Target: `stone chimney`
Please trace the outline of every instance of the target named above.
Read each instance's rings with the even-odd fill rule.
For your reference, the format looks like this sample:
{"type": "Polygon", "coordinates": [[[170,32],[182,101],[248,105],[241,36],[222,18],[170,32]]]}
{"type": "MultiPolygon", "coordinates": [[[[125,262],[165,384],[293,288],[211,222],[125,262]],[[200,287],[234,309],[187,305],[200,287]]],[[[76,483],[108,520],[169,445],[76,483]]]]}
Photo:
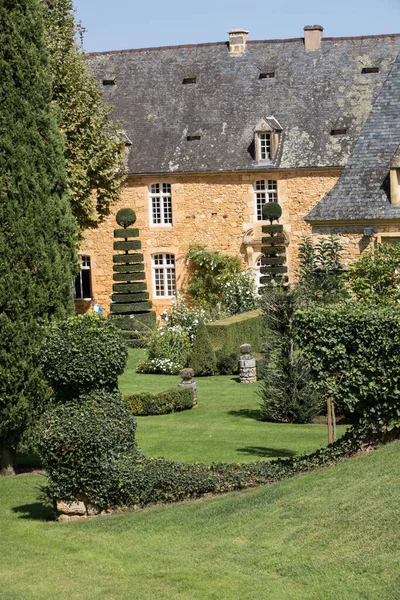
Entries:
{"type": "Polygon", "coordinates": [[[230,56],[234,56],[238,57],[242,56],[245,50],[248,37],[248,31],[241,29],[234,29],[229,31],[229,46],[230,56]]]}
{"type": "Polygon", "coordinates": [[[321,44],[323,28],[321,25],[306,25],[304,28],[304,40],[305,48],[306,52],[309,52],[319,50],[321,44]]]}

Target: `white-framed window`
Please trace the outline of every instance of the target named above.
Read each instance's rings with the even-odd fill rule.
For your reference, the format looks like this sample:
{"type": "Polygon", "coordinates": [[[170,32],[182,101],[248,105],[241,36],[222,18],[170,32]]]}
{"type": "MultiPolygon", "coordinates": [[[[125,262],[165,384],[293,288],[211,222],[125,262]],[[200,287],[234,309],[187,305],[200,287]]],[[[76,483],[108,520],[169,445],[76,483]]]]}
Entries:
{"type": "Polygon", "coordinates": [[[176,292],[175,260],[174,254],[154,254],[152,258],[153,284],[155,297],[169,298],[174,296],[176,292]]]}
{"type": "Polygon", "coordinates": [[[260,293],[261,284],[260,280],[261,276],[261,272],[260,270],[262,265],[261,256],[256,260],[255,265],[255,281],[257,292],[260,293]]]}
{"type": "Polygon", "coordinates": [[[277,180],[257,180],[254,185],[254,189],[256,208],[256,217],[257,221],[263,220],[262,215],[262,209],[263,205],[269,202],[278,202],[277,180]]]}
{"type": "Polygon", "coordinates": [[[80,271],[75,280],[74,285],[74,296],[76,300],[91,300],[92,296],[91,283],[91,261],[90,256],[80,256],[80,271]]]}
{"type": "Polygon", "coordinates": [[[165,183],[158,183],[154,184],[151,184],[149,190],[150,201],[151,221],[151,225],[172,225],[172,207],[171,184],[165,183]]]}
{"type": "Polygon", "coordinates": [[[258,133],[259,153],[259,160],[271,160],[271,133],[258,133]]]}

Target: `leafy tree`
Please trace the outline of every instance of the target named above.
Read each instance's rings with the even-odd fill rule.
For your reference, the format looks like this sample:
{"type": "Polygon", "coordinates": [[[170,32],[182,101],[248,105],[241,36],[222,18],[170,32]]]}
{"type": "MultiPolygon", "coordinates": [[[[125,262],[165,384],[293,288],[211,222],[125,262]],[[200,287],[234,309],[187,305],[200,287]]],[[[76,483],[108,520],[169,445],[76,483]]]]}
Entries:
{"type": "Polygon", "coordinates": [[[391,245],[385,244],[379,244],[369,252],[364,252],[360,259],[350,267],[347,275],[351,289],[357,299],[366,302],[374,302],[384,304],[389,304],[400,301],[400,244],[391,245]]]}
{"type": "Polygon", "coordinates": [[[52,317],[61,317],[74,309],[71,285],[76,257],[76,220],[72,217],[66,186],[65,162],[62,141],[51,105],[52,96],[51,83],[43,26],[43,3],[39,0],[3,0],[0,5],[0,93],[2,109],[0,113],[0,137],[2,144],[0,155],[0,434],[1,472],[13,474],[15,450],[22,433],[34,416],[35,408],[43,404],[48,392],[38,366],[38,353],[44,327],[52,317]]]}
{"type": "Polygon", "coordinates": [[[335,302],[348,296],[345,285],[344,269],[341,263],[341,256],[344,249],[338,239],[333,236],[320,239],[318,243],[314,245],[309,237],[304,237],[299,247],[299,272],[298,285],[304,296],[310,300],[324,302],[335,302]]]}
{"type": "Polygon", "coordinates": [[[118,198],[125,179],[125,142],[121,135],[121,124],[112,122],[109,117],[112,108],[105,104],[96,80],[91,74],[88,65],[76,39],[76,30],[72,0],[44,0],[47,7],[46,16],[46,37],[53,80],[53,99],[59,107],[61,128],[65,135],[65,152],[69,191],[72,208],[81,229],[97,225],[98,218],[108,214],[110,205],[118,198]]]}
{"type": "Polygon", "coordinates": [[[263,401],[260,408],[263,418],[268,421],[298,423],[308,423],[317,415],[320,404],[318,396],[311,386],[309,367],[302,354],[295,345],[295,331],[294,324],[295,312],[299,303],[299,293],[295,290],[287,289],[280,287],[268,287],[263,291],[262,306],[264,317],[264,323],[267,333],[265,340],[265,364],[261,394],[263,401]]]}

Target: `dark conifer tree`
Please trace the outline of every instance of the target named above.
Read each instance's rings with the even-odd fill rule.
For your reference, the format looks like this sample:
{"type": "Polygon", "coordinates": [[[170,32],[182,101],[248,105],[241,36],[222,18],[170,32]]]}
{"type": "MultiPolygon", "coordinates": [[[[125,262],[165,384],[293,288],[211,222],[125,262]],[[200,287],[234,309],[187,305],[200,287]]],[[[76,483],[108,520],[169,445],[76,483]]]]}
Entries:
{"type": "Polygon", "coordinates": [[[43,32],[43,3],[39,0],[2,0],[0,4],[0,137],[1,141],[0,162],[0,458],[0,472],[13,473],[15,450],[21,435],[46,396],[47,390],[38,367],[38,355],[43,328],[52,317],[61,317],[73,310],[72,285],[76,243],[76,222],[72,216],[66,188],[65,163],[62,139],[51,107],[52,89],[43,32]]]}

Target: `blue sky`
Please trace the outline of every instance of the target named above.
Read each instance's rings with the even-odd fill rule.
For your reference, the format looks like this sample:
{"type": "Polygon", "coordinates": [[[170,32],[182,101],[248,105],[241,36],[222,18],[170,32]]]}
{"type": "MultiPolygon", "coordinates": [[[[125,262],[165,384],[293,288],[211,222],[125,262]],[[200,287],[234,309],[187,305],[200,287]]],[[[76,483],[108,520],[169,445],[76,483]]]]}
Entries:
{"type": "Polygon", "coordinates": [[[146,2],[131,0],[75,0],[77,16],[87,30],[84,44],[87,51],[102,51],[115,49],[134,48],[222,41],[227,40],[227,30],[237,28],[243,28],[249,30],[249,40],[302,37],[304,25],[319,24],[324,27],[324,37],[395,33],[400,33],[400,0],[281,0],[275,3],[268,0],[203,0],[196,2],[177,0],[154,0],[146,2]]]}

